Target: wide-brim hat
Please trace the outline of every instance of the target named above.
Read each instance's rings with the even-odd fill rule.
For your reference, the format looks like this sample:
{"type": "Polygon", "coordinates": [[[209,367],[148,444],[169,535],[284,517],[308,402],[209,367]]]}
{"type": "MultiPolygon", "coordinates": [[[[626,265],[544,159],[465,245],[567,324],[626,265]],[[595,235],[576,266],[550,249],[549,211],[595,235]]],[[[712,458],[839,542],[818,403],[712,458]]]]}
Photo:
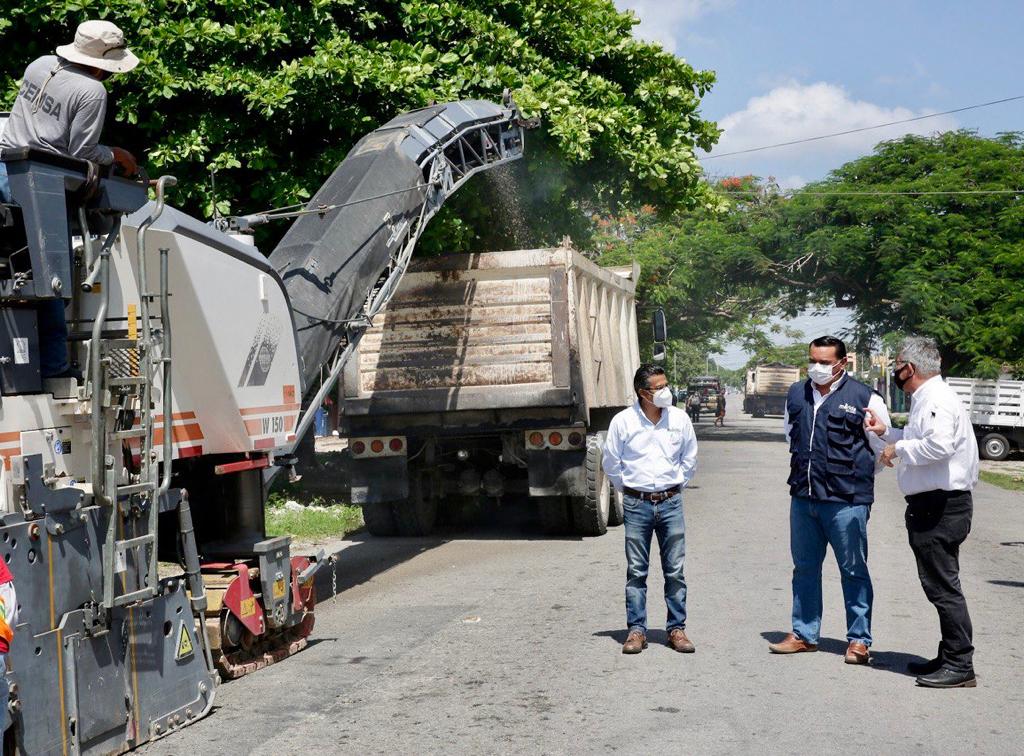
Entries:
{"type": "Polygon", "coordinates": [[[134,69],[140,61],[126,46],[123,32],[110,21],[85,21],[77,27],[74,43],[56,47],[57,55],[73,63],[97,68],[114,73],[123,73],[134,69]]]}

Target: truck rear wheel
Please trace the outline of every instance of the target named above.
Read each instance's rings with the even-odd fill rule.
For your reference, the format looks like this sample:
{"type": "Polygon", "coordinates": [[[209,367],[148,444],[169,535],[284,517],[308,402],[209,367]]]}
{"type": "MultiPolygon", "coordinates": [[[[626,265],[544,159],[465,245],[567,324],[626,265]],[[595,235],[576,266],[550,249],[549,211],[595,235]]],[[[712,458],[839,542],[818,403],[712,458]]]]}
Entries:
{"type": "Polygon", "coordinates": [[[429,535],[433,531],[437,517],[437,500],[422,479],[423,475],[412,473],[409,480],[409,496],[406,500],[393,503],[392,510],[399,535],[409,537],[420,537],[429,535]]]}
{"type": "Polygon", "coordinates": [[[375,502],[362,504],[363,519],[367,530],[371,535],[385,537],[396,535],[397,529],[391,503],[385,502],[375,502]]]}
{"type": "Polygon", "coordinates": [[[574,529],[577,534],[587,536],[599,536],[606,533],[609,521],[609,514],[611,507],[611,492],[607,477],[602,467],[602,452],[605,436],[604,432],[588,435],[585,463],[586,495],[571,498],[571,506],[574,529]]]}
{"type": "Polygon", "coordinates": [[[1010,452],[1010,444],[1007,438],[999,433],[988,433],[981,439],[980,448],[980,456],[986,459],[996,461],[1000,461],[1006,458],[1010,452]]]}

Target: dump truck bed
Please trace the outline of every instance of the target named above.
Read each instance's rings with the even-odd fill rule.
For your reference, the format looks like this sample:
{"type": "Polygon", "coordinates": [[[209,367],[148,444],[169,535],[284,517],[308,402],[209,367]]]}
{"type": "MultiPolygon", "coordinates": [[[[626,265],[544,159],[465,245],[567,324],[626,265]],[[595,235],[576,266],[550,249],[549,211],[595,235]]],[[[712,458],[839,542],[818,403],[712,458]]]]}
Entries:
{"type": "Polygon", "coordinates": [[[555,248],[444,256],[414,261],[392,301],[361,340],[356,358],[350,361],[344,373],[344,413],[349,417],[420,413],[448,413],[566,407],[577,419],[587,422],[592,411],[622,408],[633,401],[632,375],[639,363],[635,308],[636,268],[602,269],[569,246],[555,248]]]}

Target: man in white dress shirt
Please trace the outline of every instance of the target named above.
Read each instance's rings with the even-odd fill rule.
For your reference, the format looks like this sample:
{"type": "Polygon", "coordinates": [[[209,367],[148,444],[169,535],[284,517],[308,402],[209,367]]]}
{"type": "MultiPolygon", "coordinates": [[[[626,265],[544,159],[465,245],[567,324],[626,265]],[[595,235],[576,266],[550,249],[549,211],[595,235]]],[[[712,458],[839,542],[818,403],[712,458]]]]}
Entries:
{"type": "Polygon", "coordinates": [[[972,491],[978,481],[978,448],[970,417],[953,390],[945,384],[940,374],[940,356],[933,339],[910,336],[900,348],[893,372],[896,384],[911,397],[911,408],[905,429],[890,428],[877,417],[869,419],[868,428],[889,443],[882,455],[883,463],[896,467],[899,485],[907,500],[906,521],[910,545],[916,558],[919,577],[926,596],[938,611],[941,635],[937,657],[929,662],[908,665],[908,669],[918,675],[917,684],[932,688],[976,687],[973,665],[972,625],[959,579],[959,548],[970,532],[973,508],[972,491]]]}
{"type": "Polygon", "coordinates": [[[622,651],[627,654],[640,653],[647,645],[646,587],[652,536],[657,534],[663,574],[667,619],[668,645],[677,652],[692,653],[695,647],[685,633],[687,587],[684,577],[685,535],[682,490],[691,478],[696,466],[697,444],[691,421],[685,411],[673,406],[671,392],[663,368],[648,363],[639,367],[633,379],[638,402],[616,415],[610,424],[603,453],[603,468],[616,489],[623,492],[627,575],[625,593],[628,632],[622,651]]]}

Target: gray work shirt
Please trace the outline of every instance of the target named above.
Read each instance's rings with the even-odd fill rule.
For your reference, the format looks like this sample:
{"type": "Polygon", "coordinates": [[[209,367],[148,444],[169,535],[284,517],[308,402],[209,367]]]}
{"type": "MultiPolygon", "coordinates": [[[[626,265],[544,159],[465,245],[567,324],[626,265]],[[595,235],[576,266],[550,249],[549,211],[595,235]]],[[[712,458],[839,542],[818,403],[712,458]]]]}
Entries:
{"type": "Polygon", "coordinates": [[[0,141],[0,148],[29,147],[91,161],[105,165],[113,163],[113,152],[109,147],[98,144],[106,112],[107,93],[102,83],[79,67],[53,55],[37,58],[26,69],[21,87],[0,141]]]}

